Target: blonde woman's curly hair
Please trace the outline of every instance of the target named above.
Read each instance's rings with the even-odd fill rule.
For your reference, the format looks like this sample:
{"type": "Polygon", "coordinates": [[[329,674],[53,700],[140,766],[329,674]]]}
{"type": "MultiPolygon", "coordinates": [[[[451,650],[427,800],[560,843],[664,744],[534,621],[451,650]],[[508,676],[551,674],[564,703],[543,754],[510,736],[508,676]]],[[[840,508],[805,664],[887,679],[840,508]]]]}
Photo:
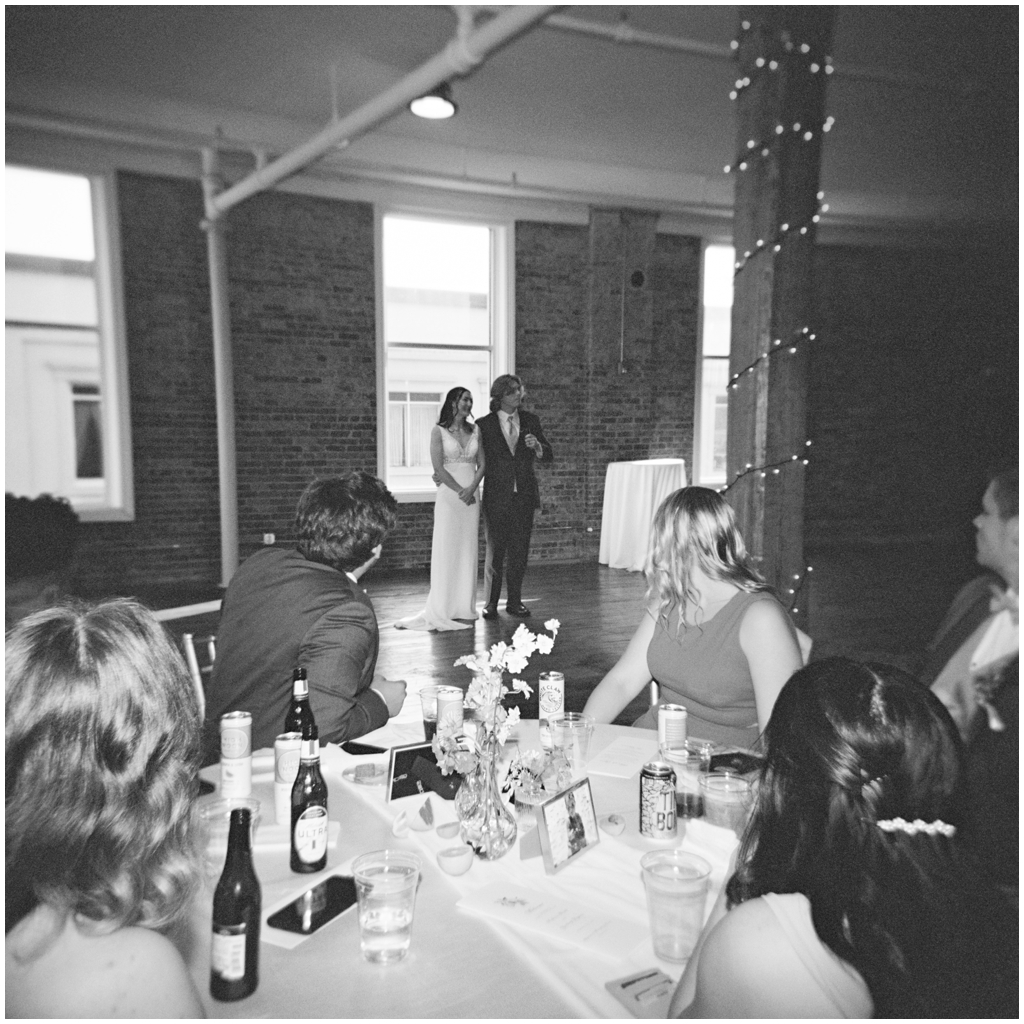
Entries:
{"type": "Polygon", "coordinates": [[[713,580],[730,582],[746,592],[769,590],[768,586],[754,567],[736,526],[733,510],[719,493],[707,488],[692,486],[679,489],[665,499],[656,512],[645,570],[648,583],[647,601],[653,617],[667,626],[674,611],[677,615],[677,629],[683,626],[685,608],[697,606],[698,596],[692,586],[692,569],[696,566],[713,580]]]}
{"type": "Polygon", "coordinates": [[[194,815],[201,720],[198,699],[183,660],[152,613],[134,601],[118,600],[91,606],[75,603],[47,609],[23,619],[6,638],[6,931],[40,903],[75,917],[81,927],[100,933],[135,924],[160,929],[184,914],[200,873],[194,841],[194,815]]]}

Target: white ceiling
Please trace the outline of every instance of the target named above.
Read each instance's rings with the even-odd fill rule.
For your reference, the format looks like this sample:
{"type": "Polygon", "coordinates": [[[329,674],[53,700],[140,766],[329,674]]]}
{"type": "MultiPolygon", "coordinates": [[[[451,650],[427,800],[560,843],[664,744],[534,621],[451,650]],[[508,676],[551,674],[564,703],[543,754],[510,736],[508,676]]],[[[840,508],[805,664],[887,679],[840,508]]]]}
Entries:
{"type": "MultiPolygon", "coordinates": [[[[460,114],[448,122],[424,122],[403,111],[329,160],[332,172],[483,192],[642,205],[663,211],[728,216],[733,186],[722,165],[732,162],[737,144],[730,91],[736,72],[728,53],[740,19],[736,6],[565,6],[558,15],[613,26],[623,19],[634,29],[689,41],[711,55],[624,44],[543,25],[510,43],[465,79],[453,82],[460,114]]],[[[6,10],[6,73],[8,125],[102,125],[196,145],[218,131],[244,149],[283,151],[325,126],[335,106],[343,117],[440,52],[456,32],[456,15],[447,6],[8,6],[6,10]]],[[[834,223],[891,224],[1017,217],[1017,7],[972,6],[846,6],[837,11],[827,109],[837,120],[826,141],[822,178],[834,223]]]]}

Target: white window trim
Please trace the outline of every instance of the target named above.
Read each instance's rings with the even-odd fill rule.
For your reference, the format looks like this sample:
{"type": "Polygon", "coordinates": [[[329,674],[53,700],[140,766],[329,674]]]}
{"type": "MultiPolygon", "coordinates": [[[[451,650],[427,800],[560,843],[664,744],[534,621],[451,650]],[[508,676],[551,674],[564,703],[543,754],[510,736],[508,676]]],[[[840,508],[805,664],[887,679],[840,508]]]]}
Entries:
{"type": "MultiPolygon", "coordinates": [[[[388,481],[386,349],[384,327],[383,224],[385,216],[391,215],[483,225],[497,229],[501,237],[494,248],[491,285],[492,380],[503,373],[514,373],[515,305],[515,220],[501,217],[489,217],[465,213],[456,209],[424,209],[404,206],[377,204],[375,208],[374,232],[377,416],[377,475],[383,480],[388,481]]],[[[437,488],[429,490],[393,492],[398,503],[433,503],[436,499],[437,488]]],[[[485,408],[477,414],[482,416],[489,410],[485,408]]]]}

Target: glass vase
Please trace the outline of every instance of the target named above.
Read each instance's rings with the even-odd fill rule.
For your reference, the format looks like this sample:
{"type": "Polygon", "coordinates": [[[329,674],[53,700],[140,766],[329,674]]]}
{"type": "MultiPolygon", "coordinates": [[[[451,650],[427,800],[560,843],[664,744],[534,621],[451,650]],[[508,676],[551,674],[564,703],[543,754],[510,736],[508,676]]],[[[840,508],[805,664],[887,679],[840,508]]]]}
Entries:
{"type": "Polygon", "coordinates": [[[505,855],[514,844],[517,836],[517,821],[502,797],[499,777],[499,745],[493,736],[485,739],[479,750],[479,760],[476,768],[462,785],[471,787],[464,802],[464,811],[459,810],[461,838],[471,846],[479,857],[486,860],[495,860],[505,855]]]}

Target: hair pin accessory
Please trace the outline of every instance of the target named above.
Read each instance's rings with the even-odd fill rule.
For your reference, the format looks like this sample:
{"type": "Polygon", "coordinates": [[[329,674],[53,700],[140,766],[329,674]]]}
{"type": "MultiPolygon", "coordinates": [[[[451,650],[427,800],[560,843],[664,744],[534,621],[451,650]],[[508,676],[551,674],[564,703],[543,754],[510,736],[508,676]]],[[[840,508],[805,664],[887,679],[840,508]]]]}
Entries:
{"type": "Polygon", "coordinates": [[[881,820],[876,822],[877,827],[883,831],[889,833],[899,831],[911,835],[923,833],[933,836],[937,834],[941,834],[947,837],[952,837],[956,831],[955,826],[946,823],[938,819],[932,822],[926,822],[920,819],[909,822],[900,817],[892,819],[881,820]]]}

